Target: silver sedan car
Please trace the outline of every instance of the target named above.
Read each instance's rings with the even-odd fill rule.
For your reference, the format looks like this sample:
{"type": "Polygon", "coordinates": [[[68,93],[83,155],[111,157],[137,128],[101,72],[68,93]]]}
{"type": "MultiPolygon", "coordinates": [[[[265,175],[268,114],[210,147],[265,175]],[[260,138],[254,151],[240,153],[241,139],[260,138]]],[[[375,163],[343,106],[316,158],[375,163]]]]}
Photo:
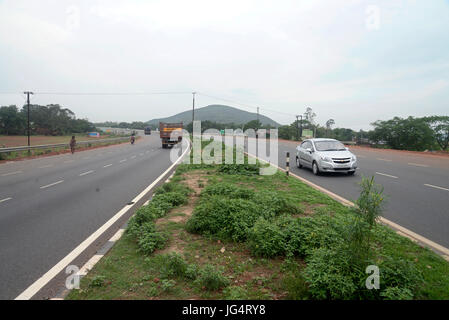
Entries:
{"type": "Polygon", "coordinates": [[[314,174],[317,175],[323,172],[343,172],[353,176],[357,168],[357,157],[348,150],[342,143],[334,139],[320,138],[315,139],[309,139],[302,142],[296,149],[296,164],[298,168],[306,167],[311,168],[314,174]]]}

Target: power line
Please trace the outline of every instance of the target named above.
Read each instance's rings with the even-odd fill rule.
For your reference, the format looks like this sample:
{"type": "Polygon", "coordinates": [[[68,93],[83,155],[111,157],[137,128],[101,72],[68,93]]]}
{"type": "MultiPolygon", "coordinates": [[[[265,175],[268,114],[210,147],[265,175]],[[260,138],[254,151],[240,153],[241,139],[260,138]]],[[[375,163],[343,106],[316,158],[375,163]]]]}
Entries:
{"type": "Polygon", "coordinates": [[[266,108],[260,107],[255,106],[233,100],[222,98],[199,92],[197,92],[197,94],[214,99],[236,104],[257,110],[259,107],[261,111],[262,110],[271,112],[285,115],[294,117],[295,115],[293,114],[282,112],[279,111],[266,108]]]}
{"type": "Polygon", "coordinates": [[[34,93],[40,95],[57,95],[88,96],[118,96],[116,95],[125,96],[149,95],[159,95],[182,94],[190,94],[193,92],[137,92],[38,92],[38,91],[34,93]]]}

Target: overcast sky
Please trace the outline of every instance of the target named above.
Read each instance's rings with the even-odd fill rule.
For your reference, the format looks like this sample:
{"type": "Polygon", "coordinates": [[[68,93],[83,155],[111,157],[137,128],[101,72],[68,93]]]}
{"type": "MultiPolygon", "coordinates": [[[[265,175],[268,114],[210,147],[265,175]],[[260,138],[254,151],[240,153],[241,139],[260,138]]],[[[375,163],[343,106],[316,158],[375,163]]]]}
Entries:
{"type": "MultiPolygon", "coordinates": [[[[255,112],[250,106],[260,106],[262,113],[283,124],[294,122],[293,115],[303,113],[309,105],[317,115],[317,122],[323,125],[327,119],[334,118],[337,127],[349,127],[355,129],[369,129],[372,121],[398,116],[449,115],[449,0],[413,1],[352,1],[348,0],[300,1],[191,0],[187,1],[130,1],[0,0],[0,93],[13,93],[28,90],[39,92],[122,92],[197,92],[242,103],[229,103],[199,95],[197,99],[197,107],[220,103],[255,112]]],[[[78,117],[95,121],[143,121],[171,115],[191,108],[191,94],[128,96],[78,96],[47,94],[37,94],[31,98],[35,104],[58,103],[73,110],[78,117]]],[[[0,105],[23,105],[25,96],[18,94],[0,94],[0,105]]]]}

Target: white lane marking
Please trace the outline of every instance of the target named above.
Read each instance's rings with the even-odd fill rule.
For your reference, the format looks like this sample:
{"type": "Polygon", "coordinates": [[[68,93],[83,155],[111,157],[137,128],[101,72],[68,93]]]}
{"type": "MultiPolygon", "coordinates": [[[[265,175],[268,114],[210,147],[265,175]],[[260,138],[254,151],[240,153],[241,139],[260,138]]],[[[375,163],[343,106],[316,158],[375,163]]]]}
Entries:
{"type": "Polygon", "coordinates": [[[5,202],[12,199],[13,198],[10,197],[0,200],[0,203],[5,202]]]}
{"type": "Polygon", "coordinates": [[[443,190],[448,191],[449,191],[449,189],[447,188],[445,188],[429,184],[423,184],[426,186],[434,188],[443,190]]]}
{"type": "Polygon", "coordinates": [[[423,167],[430,167],[428,165],[415,163],[408,163],[409,165],[423,167]]]}
{"type": "Polygon", "coordinates": [[[94,170],[91,170],[80,174],[79,176],[84,176],[94,172],[94,170]]]}
{"type": "Polygon", "coordinates": [[[48,164],[50,165],[46,165],[38,167],[39,169],[53,167],[53,164],[48,164]]]}
{"type": "Polygon", "coordinates": [[[54,183],[48,184],[50,185],[41,186],[40,189],[45,189],[50,187],[61,183],[65,181],[63,180],[59,180],[61,181],[58,181],[54,183]]]}
{"type": "Polygon", "coordinates": [[[133,159],[137,157],[136,155],[135,155],[130,158],[133,159]]]}
{"type": "Polygon", "coordinates": [[[383,173],[377,172],[375,173],[377,174],[393,178],[397,179],[399,177],[391,175],[383,173]]]}
{"type": "Polygon", "coordinates": [[[145,154],[141,153],[140,152],[139,156],[143,156],[145,154]]]}
{"type": "Polygon", "coordinates": [[[391,162],[392,160],[391,159],[377,158],[376,157],[377,160],[391,162]]]}
{"type": "Polygon", "coordinates": [[[112,166],[112,164],[109,164],[104,166],[102,167],[105,168],[112,166]]]}
{"type": "Polygon", "coordinates": [[[122,163],[128,161],[126,160],[128,159],[124,159],[118,162],[122,163]]]}
{"type": "Polygon", "coordinates": [[[74,160],[68,160],[66,161],[63,162],[66,163],[74,162],[74,160]]]}
{"type": "Polygon", "coordinates": [[[5,174],[0,175],[2,176],[8,176],[17,174],[22,173],[24,172],[21,171],[16,171],[14,172],[7,173],[5,174]]]}
{"type": "Polygon", "coordinates": [[[167,175],[184,157],[190,149],[190,145],[179,158],[163,173],[135,198],[132,200],[133,204],[124,207],[115,215],[102,226],[92,234],[46,273],[15,298],[15,300],[29,300],[51,280],[67,267],[67,265],[77,257],[88,247],[95,241],[110,227],[127,212],[149,192],[153,189],[155,185],[167,175]]]}

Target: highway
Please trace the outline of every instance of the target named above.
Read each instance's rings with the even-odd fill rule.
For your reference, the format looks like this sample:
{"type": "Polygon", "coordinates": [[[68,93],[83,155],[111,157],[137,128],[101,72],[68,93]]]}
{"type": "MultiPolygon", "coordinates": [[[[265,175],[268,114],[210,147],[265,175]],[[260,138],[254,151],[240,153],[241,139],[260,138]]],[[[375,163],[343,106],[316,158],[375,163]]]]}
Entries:
{"type": "Polygon", "coordinates": [[[374,175],[376,183],[383,185],[386,198],[383,216],[388,219],[449,249],[449,157],[427,155],[408,152],[355,147],[349,149],[357,156],[359,168],[354,176],[338,173],[315,176],[310,169],[297,168],[295,162],[295,149],[298,143],[280,140],[278,149],[279,167],[285,168],[286,158],[286,152],[290,152],[290,171],[353,202],[358,198],[360,190],[359,183],[362,176],[370,177],[374,175]]]}
{"type": "Polygon", "coordinates": [[[159,136],[151,135],[138,140],[135,145],[122,144],[75,153],[0,164],[0,299],[13,299],[58,262],[101,226],[150,184],[171,165],[170,150],[162,150],[159,136]]]}
{"type": "MultiPolygon", "coordinates": [[[[141,138],[135,145],[125,144],[106,147],[70,154],[0,164],[0,299],[13,299],[51,268],[114,215],[165,171],[171,165],[170,150],[162,149],[159,137],[152,135],[141,138]]],[[[384,212],[384,217],[437,243],[449,248],[449,158],[401,152],[353,147],[349,149],[358,156],[359,168],[355,176],[340,174],[327,174],[315,177],[310,169],[298,169],[295,165],[295,154],[296,142],[279,140],[278,149],[278,166],[285,168],[286,152],[290,152],[292,172],[345,198],[354,201],[360,193],[359,183],[362,176],[375,176],[376,183],[383,185],[387,199],[384,212]]]]}

